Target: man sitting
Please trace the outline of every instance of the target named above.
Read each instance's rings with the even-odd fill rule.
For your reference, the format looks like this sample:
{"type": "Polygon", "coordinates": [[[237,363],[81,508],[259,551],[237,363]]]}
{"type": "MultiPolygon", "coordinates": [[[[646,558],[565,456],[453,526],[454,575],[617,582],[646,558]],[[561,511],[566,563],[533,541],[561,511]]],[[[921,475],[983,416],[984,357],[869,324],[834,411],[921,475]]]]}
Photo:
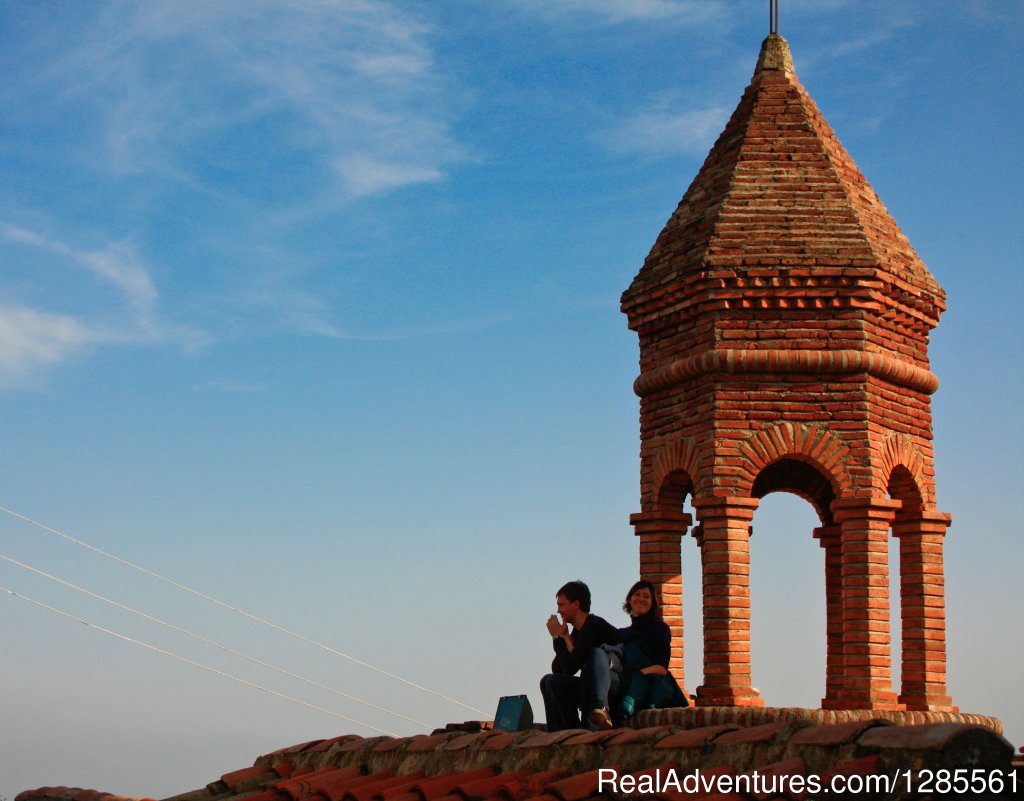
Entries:
{"type": "Polygon", "coordinates": [[[580,710],[593,728],[608,729],[613,725],[608,710],[608,696],[619,676],[610,670],[608,654],[601,649],[601,644],[616,644],[621,640],[618,630],[602,618],[590,614],[591,598],[589,588],[581,581],[570,581],[559,589],[556,595],[557,615],[550,615],[546,627],[552,637],[555,655],[552,665],[552,673],[541,678],[540,687],[544,702],[548,731],[581,727],[580,710]]]}

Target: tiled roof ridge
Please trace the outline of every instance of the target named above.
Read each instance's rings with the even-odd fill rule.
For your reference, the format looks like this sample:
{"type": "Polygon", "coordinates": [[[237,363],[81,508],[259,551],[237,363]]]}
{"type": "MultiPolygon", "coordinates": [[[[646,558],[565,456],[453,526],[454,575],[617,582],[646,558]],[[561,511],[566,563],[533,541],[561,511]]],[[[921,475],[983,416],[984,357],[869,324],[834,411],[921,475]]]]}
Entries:
{"type": "Polygon", "coordinates": [[[918,725],[932,723],[956,723],[984,727],[999,735],[1004,734],[1003,724],[999,718],[980,714],[940,711],[837,710],[815,709],[796,707],[692,707],[644,710],[637,713],[634,725],[640,727],[663,725],[674,725],[688,728],[726,724],[749,726],[782,720],[801,720],[818,725],[831,725],[852,723],[858,721],[880,720],[899,725],[918,725]]]}
{"type": "MultiPolygon", "coordinates": [[[[165,801],[340,801],[523,801],[544,796],[549,801],[582,801],[598,793],[598,771],[614,767],[619,774],[647,774],[669,765],[682,775],[703,772],[802,774],[875,773],[894,770],[951,767],[958,760],[975,768],[1018,772],[1018,782],[1024,781],[1024,767],[1013,767],[1013,747],[991,728],[964,722],[938,722],[901,726],[876,715],[839,723],[817,723],[797,717],[741,726],[739,713],[730,722],[695,726],[661,724],[596,732],[573,730],[549,733],[535,729],[513,733],[464,726],[401,738],[348,735],[291,746],[259,757],[253,766],[228,773],[204,787],[165,801]]],[[[119,796],[62,788],[45,788],[20,794],[15,801],[123,801],[119,796]]]]}
{"type": "MultiPolygon", "coordinates": [[[[867,764],[873,773],[905,766],[916,768],[946,766],[949,754],[969,754],[972,765],[1009,769],[1014,747],[988,727],[966,723],[944,722],[899,726],[877,716],[843,723],[816,724],[797,718],[745,726],[736,723],[686,728],[674,724],[596,732],[573,730],[549,733],[537,730],[518,732],[448,730],[402,738],[340,738],[277,751],[259,758],[253,770],[262,771],[286,758],[294,779],[314,772],[322,779],[357,766],[364,775],[394,777],[414,771],[431,778],[417,783],[418,788],[442,787],[446,801],[520,801],[545,796],[556,801],[580,801],[596,792],[597,770],[613,766],[621,773],[641,773],[669,763],[683,774],[695,771],[727,770],[738,773],[770,769],[788,770],[799,763],[801,771],[819,773],[865,770],[867,764]],[[474,795],[473,786],[481,786],[489,795],[474,795]]],[[[207,789],[166,801],[233,801],[232,792],[213,783],[207,789]]],[[[396,801],[436,801],[429,793],[417,791],[394,797],[396,801]]],[[[279,793],[250,797],[252,801],[300,801],[279,793]]],[[[360,798],[371,798],[372,788],[362,787],[360,798]]]]}
{"type": "Polygon", "coordinates": [[[155,799],[144,797],[132,797],[103,792],[92,789],[86,789],[75,787],[59,786],[55,787],[45,787],[20,793],[15,797],[15,801],[37,801],[42,798],[49,801],[155,801],[155,799]]]}

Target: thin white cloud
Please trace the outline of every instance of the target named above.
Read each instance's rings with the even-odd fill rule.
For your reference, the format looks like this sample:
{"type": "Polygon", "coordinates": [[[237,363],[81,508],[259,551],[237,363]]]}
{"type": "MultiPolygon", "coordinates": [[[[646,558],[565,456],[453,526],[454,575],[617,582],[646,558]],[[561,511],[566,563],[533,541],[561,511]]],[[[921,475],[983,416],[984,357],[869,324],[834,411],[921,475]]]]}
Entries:
{"type": "Polygon", "coordinates": [[[701,25],[714,21],[720,21],[729,13],[728,4],[720,0],[554,0],[528,0],[526,6],[549,17],[571,15],[588,17],[598,23],[612,25],[631,22],[673,21],[689,25],[701,25]]]}
{"type": "Polygon", "coordinates": [[[80,251],[31,231],[8,224],[3,224],[0,229],[7,240],[41,250],[64,258],[87,269],[98,277],[108,282],[122,292],[131,303],[141,308],[149,307],[157,299],[157,292],[147,271],[140,261],[133,247],[127,242],[112,243],[103,251],[80,251]]]}
{"type": "Polygon", "coordinates": [[[347,196],[372,194],[443,177],[446,167],[465,155],[449,130],[449,82],[436,66],[426,39],[429,30],[408,11],[381,0],[339,0],[317,3],[281,0],[229,0],[184,6],[175,0],[110,3],[84,22],[75,47],[62,54],[39,79],[55,103],[78,104],[93,111],[106,165],[122,174],[150,174],[204,183],[212,172],[245,174],[264,169],[306,169],[311,176],[334,176],[347,196]],[[330,170],[330,165],[353,162],[379,165],[375,170],[330,170]]]}
{"type": "Polygon", "coordinates": [[[442,176],[441,171],[434,167],[420,165],[413,163],[401,163],[391,160],[382,160],[368,154],[362,153],[347,156],[336,161],[335,169],[352,196],[359,196],[377,194],[409,184],[439,180],[442,176]]]}
{"type": "Polygon", "coordinates": [[[597,136],[598,141],[614,152],[626,155],[638,155],[653,158],[662,158],[679,154],[702,154],[707,152],[725,125],[729,112],[725,107],[717,107],[679,112],[673,110],[673,104],[659,103],[628,118],[614,127],[606,130],[597,136]]]}
{"type": "MultiPolygon", "coordinates": [[[[61,302],[78,309],[57,311],[41,307],[41,303],[7,302],[0,306],[0,386],[22,383],[31,377],[37,368],[59,363],[100,345],[149,344],[173,342],[187,348],[201,345],[205,338],[192,327],[163,323],[157,310],[158,292],[148,271],[130,242],[114,242],[99,250],[84,250],[26,228],[5,223],[0,225],[0,243],[6,244],[3,255],[14,270],[22,258],[18,249],[55,257],[34,269],[58,276],[70,269],[89,278],[85,286],[113,288],[115,301],[91,304],[70,290],[61,294],[61,302]]],[[[40,294],[36,286],[29,294],[40,294]]],[[[44,277],[36,274],[37,282],[44,277]]]]}
{"type": "Polygon", "coordinates": [[[73,317],[65,314],[56,314],[21,306],[0,306],[0,386],[9,386],[27,380],[37,367],[63,361],[95,341],[95,332],[73,317]]]}

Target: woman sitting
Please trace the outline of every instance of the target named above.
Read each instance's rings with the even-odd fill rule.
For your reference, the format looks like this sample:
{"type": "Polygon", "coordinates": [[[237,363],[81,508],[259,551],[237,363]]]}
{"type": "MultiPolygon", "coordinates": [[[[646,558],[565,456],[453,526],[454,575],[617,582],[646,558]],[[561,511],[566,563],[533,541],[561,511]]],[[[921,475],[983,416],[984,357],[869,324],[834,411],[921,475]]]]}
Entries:
{"type": "Polygon", "coordinates": [[[620,699],[616,712],[623,721],[629,719],[638,709],[688,706],[688,702],[668,669],[671,652],[671,629],[661,618],[656,592],[652,582],[640,580],[631,587],[622,608],[631,618],[630,626],[619,630],[623,646],[622,673],[619,683],[620,699]]]}

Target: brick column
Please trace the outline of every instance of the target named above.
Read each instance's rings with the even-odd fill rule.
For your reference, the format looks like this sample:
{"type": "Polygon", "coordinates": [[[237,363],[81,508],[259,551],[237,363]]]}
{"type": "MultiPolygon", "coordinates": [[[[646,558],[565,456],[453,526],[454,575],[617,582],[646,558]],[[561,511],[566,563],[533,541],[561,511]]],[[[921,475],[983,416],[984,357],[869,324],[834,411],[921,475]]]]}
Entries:
{"type": "Polygon", "coordinates": [[[673,634],[669,667],[680,688],[685,692],[684,639],[681,568],[681,542],[692,521],[691,515],[681,512],[657,511],[630,515],[630,522],[640,540],[640,577],[653,583],[658,589],[662,607],[662,618],[669,626],[673,634]]]}
{"type": "Polygon", "coordinates": [[[844,661],[844,685],[838,696],[839,708],[857,709],[903,710],[892,690],[888,559],[889,528],[901,502],[885,498],[839,498],[831,504],[834,518],[841,526],[841,563],[844,633],[843,645],[844,661]]]}
{"type": "Polygon", "coordinates": [[[764,702],[751,685],[750,651],[749,541],[750,523],[758,503],[757,499],[743,498],[707,497],[692,500],[702,527],[702,560],[704,623],[704,684],[697,689],[697,704],[703,706],[763,706],[764,702]]]}
{"type": "Polygon", "coordinates": [[[822,709],[830,709],[841,708],[839,701],[839,694],[844,685],[844,671],[845,667],[843,646],[844,630],[842,583],[841,527],[837,524],[815,528],[813,534],[825,552],[826,635],[826,671],[825,696],[822,701],[822,709]]]}
{"type": "Polygon", "coordinates": [[[900,543],[901,606],[902,624],[902,690],[898,700],[910,710],[957,711],[947,693],[944,591],[943,540],[951,519],[951,515],[935,512],[921,512],[906,520],[901,520],[893,525],[893,533],[900,543]]]}

